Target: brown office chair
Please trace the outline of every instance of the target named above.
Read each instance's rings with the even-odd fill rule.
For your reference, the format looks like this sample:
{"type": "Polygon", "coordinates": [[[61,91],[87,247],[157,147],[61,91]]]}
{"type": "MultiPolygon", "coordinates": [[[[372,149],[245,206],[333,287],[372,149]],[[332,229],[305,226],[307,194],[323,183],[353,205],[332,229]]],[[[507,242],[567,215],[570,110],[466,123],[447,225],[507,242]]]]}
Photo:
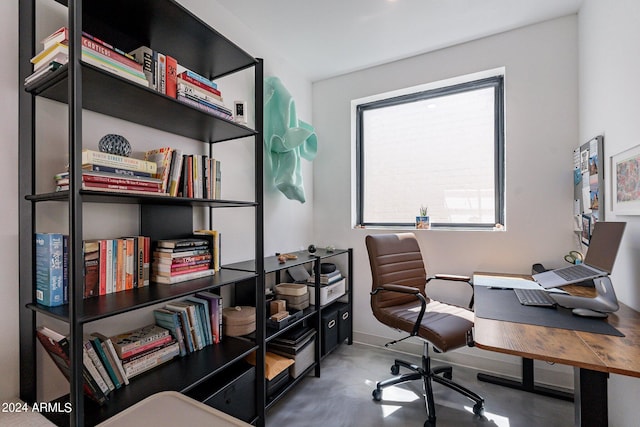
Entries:
{"type": "Polygon", "coordinates": [[[372,394],[375,401],[381,401],[383,388],[408,381],[423,379],[423,384],[428,418],[424,427],[435,427],[435,406],[432,388],[432,380],[448,387],[462,394],[474,402],[473,413],[482,416],[484,408],[484,399],[473,392],[451,381],[453,369],[449,366],[431,367],[429,353],[429,342],[440,353],[467,345],[472,346],[473,313],[468,309],[429,299],[425,293],[426,284],[433,279],[453,280],[471,283],[469,277],[463,276],[439,275],[427,279],[423,260],[418,243],[413,233],[371,235],[365,236],[372,274],[371,306],[375,317],[385,325],[410,333],[407,337],[385,344],[388,346],[413,336],[421,338],[424,342],[421,367],[396,359],[390,370],[393,375],[398,375],[401,366],[413,372],[379,382],[372,394]]]}

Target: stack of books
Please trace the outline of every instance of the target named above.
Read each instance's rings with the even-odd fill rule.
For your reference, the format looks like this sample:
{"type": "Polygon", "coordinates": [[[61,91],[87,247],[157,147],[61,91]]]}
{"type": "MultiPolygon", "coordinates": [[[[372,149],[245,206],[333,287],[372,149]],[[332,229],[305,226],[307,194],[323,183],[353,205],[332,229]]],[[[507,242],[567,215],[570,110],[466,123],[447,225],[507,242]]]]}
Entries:
{"type": "Polygon", "coordinates": [[[154,259],[152,267],[152,275],[151,280],[158,283],[168,284],[172,284],[213,275],[215,271],[212,265],[212,250],[209,239],[205,238],[186,238],[184,239],[175,239],[159,240],[154,254],[154,259]]]}
{"type": "Polygon", "coordinates": [[[179,355],[180,351],[178,342],[174,339],[168,330],[155,324],[152,324],[110,337],[110,339],[121,362],[125,373],[128,379],[140,374],[152,368],[167,362],[179,355]]]}
{"type": "Polygon", "coordinates": [[[193,353],[202,349],[207,346],[220,343],[222,339],[222,297],[207,291],[203,291],[180,301],[174,301],[165,305],[165,307],[154,310],[156,324],[170,331],[179,346],[181,356],[193,353]]]}
{"type": "MultiPolygon", "coordinates": [[[[155,162],[126,157],[92,150],[84,149],[82,153],[82,189],[96,191],[140,194],[167,195],[163,187],[163,180],[155,177],[158,168],[155,162]]],[[[55,175],[56,191],[64,191],[69,189],[69,172],[65,171],[55,175]]]]}
{"type": "MultiPolygon", "coordinates": [[[[99,39],[83,32],[81,39],[82,45],[82,61],[92,65],[128,80],[148,87],[149,85],[141,65],[135,61],[134,57],[99,39]]],[[[69,31],[67,27],[62,27],[42,41],[44,50],[30,60],[34,66],[34,73],[25,79],[25,85],[30,85],[47,76],[49,72],[53,71],[68,62],[69,31]]]]}
{"type": "Polygon", "coordinates": [[[214,82],[189,70],[183,70],[177,77],[177,99],[180,101],[219,117],[232,120],[233,116],[233,112],[224,105],[221,93],[214,82]]]}
{"type": "MultiPolygon", "coordinates": [[[[333,272],[325,274],[320,274],[320,283],[322,286],[332,284],[340,281],[343,277],[339,269],[336,268],[333,272]]],[[[315,275],[311,275],[307,280],[307,284],[315,285],[315,275]]]]}

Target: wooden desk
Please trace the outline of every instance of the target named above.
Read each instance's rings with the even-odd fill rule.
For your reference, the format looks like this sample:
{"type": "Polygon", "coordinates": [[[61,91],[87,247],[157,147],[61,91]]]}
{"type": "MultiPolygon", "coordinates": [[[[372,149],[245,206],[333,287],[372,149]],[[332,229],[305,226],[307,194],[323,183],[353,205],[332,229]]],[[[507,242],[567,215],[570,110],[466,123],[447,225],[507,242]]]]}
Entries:
{"type": "MultiPolygon", "coordinates": [[[[604,427],[608,426],[607,381],[608,373],[640,377],[640,313],[620,303],[620,310],[608,316],[607,321],[626,336],[620,337],[481,318],[475,317],[474,336],[476,347],[486,350],[567,365],[574,367],[575,419],[575,426],[591,426],[604,427]]],[[[565,287],[570,293],[585,293],[585,288],[565,287]]]]}

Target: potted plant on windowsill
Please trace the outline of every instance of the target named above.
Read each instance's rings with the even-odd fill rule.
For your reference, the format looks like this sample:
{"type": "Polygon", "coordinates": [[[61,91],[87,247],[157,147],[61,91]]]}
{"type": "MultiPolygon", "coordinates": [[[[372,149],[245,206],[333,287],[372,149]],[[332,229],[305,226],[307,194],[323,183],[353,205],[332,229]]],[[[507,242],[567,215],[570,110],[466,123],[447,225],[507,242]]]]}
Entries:
{"type": "Polygon", "coordinates": [[[430,218],[428,215],[428,210],[426,206],[422,205],[420,208],[420,215],[416,217],[416,222],[415,220],[416,228],[417,229],[429,229],[430,227],[430,218]]]}

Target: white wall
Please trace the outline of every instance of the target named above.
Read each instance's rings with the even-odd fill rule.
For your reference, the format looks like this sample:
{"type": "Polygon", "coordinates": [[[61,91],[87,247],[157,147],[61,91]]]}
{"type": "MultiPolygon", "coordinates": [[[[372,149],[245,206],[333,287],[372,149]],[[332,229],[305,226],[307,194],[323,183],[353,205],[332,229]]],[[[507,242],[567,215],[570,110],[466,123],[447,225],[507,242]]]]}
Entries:
{"type": "Polygon", "coordinates": [[[0,157],[0,198],[3,202],[0,211],[0,221],[2,225],[0,233],[0,275],[2,279],[0,305],[0,336],[5,343],[0,348],[0,402],[18,395],[19,388],[18,281],[18,175],[17,171],[18,153],[18,63],[11,58],[18,58],[17,34],[18,30],[18,1],[8,2],[0,2],[0,25],[2,36],[0,40],[0,54],[6,60],[0,61],[0,91],[2,95],[0,103],[0,125],[3,153],[0,157]]]}
{"type": "MultiPolygon", "coordinates": [[[[634,0],[622,0],[614,2],[605,2],[597,0],[585,0],[579,14],[579,85],[580,99],[579,126],[580,140],[584,141],[597,134],[604,134],[605,168],[605,182],[613,182],[610,168],[609,157],[640,144],[640,101],[640,58],[637,54],[640,29],[637,24],[640,20],[640,4],[634,0]]],[[[638,262],[640,255],[640,218],[636,216],[617,216],[612,212],[610,196],[606,202],[606,220],[627,221],[627,226],[612,277],[618,298],[636,310],[640,310],[640,266],[638,262]]],[[[637,411],[632,410],[637,404],[637,397],[640,393],[640,380],[611,374],[609,382],[609,414],[611,427],[637,425],[637,411]]]]}
{"type": "Polygon", "coordinates": [[[571,183],[572,149],[579,143],[577,127],[577,20],[575,15],[531,26],[408,59],[314,83],[313,88],[313,116],[320,138],[326,141],[314,166],[316,235],[322,237],[318,243],[354,247],[355,286],[354,329],[357,333],[376,336],[392,336],[392,331],[382,326],[373,318],[369,305],[370,274],[364,241],[365,235],[379,231],[353,228],[351,206],[353,152],[350,103],[352,99],[505,66],[506,120],[506,232],[421,230],[417,233],[429,272],[471,274],[475,271],[529,272],[533,262],[542,262],[550,266],[561,264],[562,254],[574,246],[571,224],[572,188],[571,183]]]}

